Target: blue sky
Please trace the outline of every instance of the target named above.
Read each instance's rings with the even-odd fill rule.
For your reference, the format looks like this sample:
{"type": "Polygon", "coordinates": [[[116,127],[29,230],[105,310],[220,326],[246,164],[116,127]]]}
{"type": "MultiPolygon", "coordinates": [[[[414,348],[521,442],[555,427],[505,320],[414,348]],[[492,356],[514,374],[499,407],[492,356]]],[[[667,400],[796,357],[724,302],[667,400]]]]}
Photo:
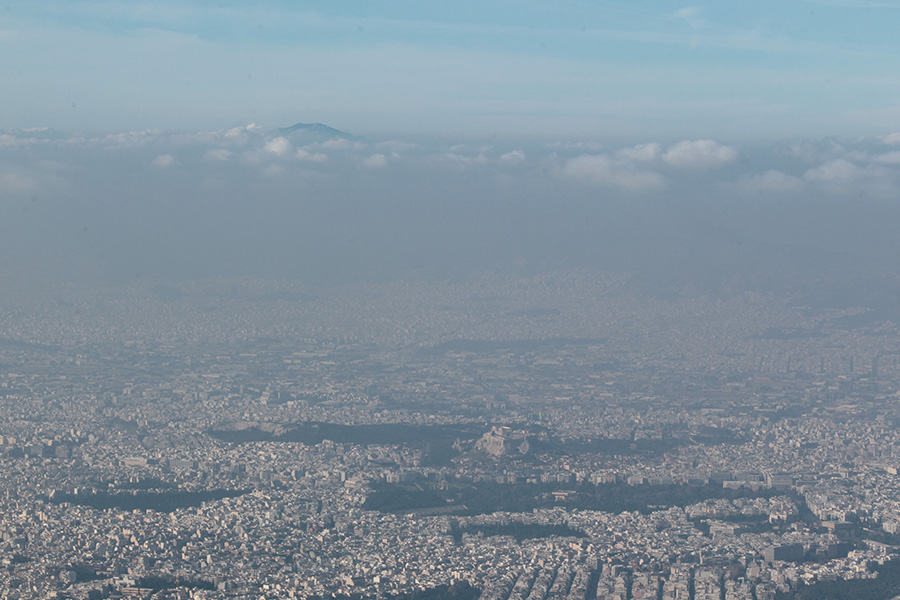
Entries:
{"type": "Polygon", "coordinates": [[[900,2],[851,0],[712,3],[464,0],[457,2],[9,2],[0,11],[0,128],[53,127],[66,130],[105,131],[152,128],[175,130],[228,127],[253,121],[268,126],[317,121],[366,136],[613,139],[625,142],[710,138],[737,143],[798,137],[869,136],[900,130],[900,43],[896,34],[900,2]]]}

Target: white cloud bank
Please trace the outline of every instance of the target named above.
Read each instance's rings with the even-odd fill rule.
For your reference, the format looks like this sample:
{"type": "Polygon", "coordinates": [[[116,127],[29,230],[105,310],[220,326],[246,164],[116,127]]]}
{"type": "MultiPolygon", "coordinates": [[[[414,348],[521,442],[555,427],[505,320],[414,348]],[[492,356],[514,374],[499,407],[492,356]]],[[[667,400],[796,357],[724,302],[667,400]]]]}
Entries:
{"type": "Polygon", "coordinates": [[[655,142],[640,144],[618,150],[611,154],[583,155],[568,160],[562,170],[564,175],[597,185],[609,185],[634,192],[655,191],[666,187],[672,180],[661,171],[676,176],[670,169],[694,171],[711,170],[736,162],[739,156],[737,148],[721,144],[713,140],[683,140],[664,149],[661,143],[655,142]]]}
{"type": "Polygon", "coordinates": [[[614,158],[604,155],[582,155],[568,161],[563,168],[563,174],[595,185],[616,187],[633,192],[653,191],[662,189],[667,185],[667,179],[661,173],[642,168],[629,161],[614,158]]]}
{"type": "Polygon", "coordinates": [[[384,154],[378,153],[367,157],[363,161],[363,165],[368,168],[384,168],[388,166],[388,159],[384,154]]]}
{"type": "Polygon", "coordinates": [[[168,168],[174,165],[175,163],[174,157],[170,154],[162,154],[153,159],[151,164],[156,167],[161,168],[168,168]]]}
{"type": "Polygon", "coordinates": [[[866,170],[842,158],[838,158],[827,162],[817,167],[807,170],[804,174],[804,179],[811,181],[826,181],[860,179],[866,176],[866,170]]]}
{"type": "Polygon", "coordinates": [[[662,150],[661,144],[657,143],[646,143],[619,150],[616,155],[625,158],[642,162],[654,162],[659,160],[662,150]]]}
{"type": "Polygon", "coordinates": [[[742,190],[747,192],[766,193],[788,193],[801,191],[806,185],[802,179],[777,170],[769,170],[764,173],[748,176],[741,179],[738,183],[738,187],[742,190]]]}
{"type": "Polygon", "coordinates": [[[295,157],[299,160],[314,162],[324,162],[328,160],[328,156],[326,154],[318,152],[311,152],[303,148],[298,148],[295,157]]]}
{"type": "Polygon", "coordinates": [[[874,162],[887,165],[900,165],[900,151],[894,151],[878,155],[873,158],[874,162]]]}
{"type": "Polygon", "coordinates": [[[113,150],[133,157],[141,166],[161,173],[178,165],[179,177],[220,178],[225,172],[215,165],[234,165],[234,178],[248,171],[264,176],[318,177],[322,181],[346,176],[359,168],[374,170],[396,167],[396,177],[443,177],[454,171],[469,171],[473,177],[489,176],[492,170],[511,189],[517,185],[556,185],[563,178],[585,185],[627,192],[629,197],[670,191],[672,197],[712,196],[726,189],[749,198],[771,193],[782,196],[821,193],[834,197],[868,195],[889,198],[891,193],[900,198],[900,151],[890,144],[900,144],[900,133],[838,141],[833,139],[788,141],[748,151],[710,139],[688,139],[668,144],[654,141],[617,147],[597,143],[507,144],[495,140],[492,146],[440,142],[362,141],[340,137],[315,141],[284,135],[282,130],[249,125],[228,129],[180,133],[146,130],[91,137],[58,133],[37,138],[29,131],[0,130],[0,135],[17,142],[0,145],[0,164],[18,165],[21,154],[16,154],[16,144],[28,143],[38,161],[41,147],[71,148],[65,167],[51,176],[35,163],[17,169],[0,169],[0,194],[31,193],[37,189],[63,189],[73,172],[81,168],[76,154],[93,149],[103,152],[113,150]]]}
{"type": "Polygon", "coordinates": [[[276,137],[266,142],[263,148],[267,151],[278,156],[285,156],[292,152],[293,148],[292,144],[285,137],[276,137]]]}
{"type": "Polygon", "coordinates": [[[690,169],[708,169],[721,167],[735,162],[739,155],[738,150],[731,146],[722,145],[713,140],[703,139],[691,141],[682,141],[673,145],[662,155],[662,159],[671,166],[690,169]]]}
{"type": "Polygon", "coordinates": [[[217,148],[206,151],[205,157],[211,160],[222,161],[226,161],[230,159],[233,155],[232,151],[225,149],[217,148]]]}
{"type": "Polygon", "coordinates": [[[517,164],[524,163],[527,159],[526,154],[521,150],[514,150],[500,156],[500,160],[506,163],[511,164],[517,164]]]}

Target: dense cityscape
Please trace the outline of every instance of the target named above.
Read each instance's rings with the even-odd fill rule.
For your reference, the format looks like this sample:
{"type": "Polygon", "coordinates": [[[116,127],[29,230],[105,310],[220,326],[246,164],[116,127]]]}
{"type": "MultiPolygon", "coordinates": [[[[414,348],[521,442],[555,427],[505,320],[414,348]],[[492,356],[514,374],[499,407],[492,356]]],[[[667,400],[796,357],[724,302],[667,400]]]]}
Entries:
{"type": "Polygon", "coordinates": [[[850,302],[833,293],[819,306],[800,295],[682,289],[666,295],[644,293],[626,274],[570,271],[539,275],[470,277],[456,281],[308,287],[274,280],[138,284],[91,291],[63,284],[8,298],[0,318],[0,482],[0,598],[389,598],[413,594],[491,600],[767,599],[800,597],[824,586],[849,585],[862,598],[873,585],[895,585],[900,534],[900,349],[897,325],[885,307],[850,302]]]}
{"type": "Polygon", "coordinates": [[[411,1],[41,0],[3,3],[0,24],[0,600],[900,600],[900,36],[896,35],[899,0],[510,2],[503,0],[411,1]]]}

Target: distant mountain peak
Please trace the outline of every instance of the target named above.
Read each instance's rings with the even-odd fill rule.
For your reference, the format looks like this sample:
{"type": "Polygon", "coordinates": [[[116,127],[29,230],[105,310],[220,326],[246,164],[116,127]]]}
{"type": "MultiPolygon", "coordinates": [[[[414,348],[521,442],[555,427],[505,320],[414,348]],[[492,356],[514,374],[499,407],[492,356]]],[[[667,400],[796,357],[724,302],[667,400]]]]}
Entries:
{"type": "Polygon", "coordinates": [[[322,141],[329,139],[341,138],[353,140],[358,139],[358,137],[321,123],[304,123],[300,122],[288,127],[280,128],[274,131],[279,135],[300,137],[322,141]]]}

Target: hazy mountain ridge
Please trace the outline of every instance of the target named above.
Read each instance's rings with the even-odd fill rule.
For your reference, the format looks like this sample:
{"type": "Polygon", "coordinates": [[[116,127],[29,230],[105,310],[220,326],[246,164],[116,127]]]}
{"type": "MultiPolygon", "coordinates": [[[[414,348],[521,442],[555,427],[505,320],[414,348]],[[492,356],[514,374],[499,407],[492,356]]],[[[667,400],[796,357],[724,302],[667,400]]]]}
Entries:
{"type": "Polygon", "coordinates": [[[299,122],[291,126],[275,129],[274,132],[279,135],[310,142],[322,142],[332,139],[360,140],[360,137],[342,131],[321,123],[307,123],[299,122]]]}

